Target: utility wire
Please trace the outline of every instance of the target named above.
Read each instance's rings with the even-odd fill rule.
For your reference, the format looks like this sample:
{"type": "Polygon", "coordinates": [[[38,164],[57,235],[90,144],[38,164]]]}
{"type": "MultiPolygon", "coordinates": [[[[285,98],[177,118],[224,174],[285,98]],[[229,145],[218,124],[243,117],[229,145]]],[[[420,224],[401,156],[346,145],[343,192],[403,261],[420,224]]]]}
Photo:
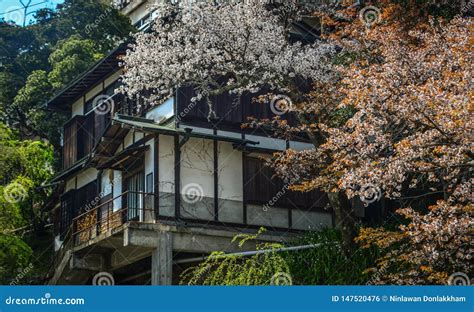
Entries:
{"type": "MultiPolygon", "coordinates": [[[[19,8],[8,11],[1,13],[0,14],[0,15],[4,15],[12,12],[18,11],[22,11],[24,10],[23,6],[21,9],[19,6],[19,8]]],[[[40,5],[46,3],[50,2],[48,1],[44,1],[42,2],[30,5],[29,5],[28,9],[29,8],[40,5]]]]}

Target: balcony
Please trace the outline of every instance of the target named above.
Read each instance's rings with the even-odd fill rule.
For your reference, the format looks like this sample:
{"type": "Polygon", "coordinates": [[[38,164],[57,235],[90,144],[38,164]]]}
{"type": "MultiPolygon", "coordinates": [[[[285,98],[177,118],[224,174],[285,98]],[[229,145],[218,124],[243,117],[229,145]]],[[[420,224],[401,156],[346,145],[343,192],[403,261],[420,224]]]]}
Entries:
{"type": "Polygon", "coordinates": [[[90,210],[81,214],[73,219],[70,231],[70,235],[65,240],[71,240],[74,247],[87,243],[97,237],[106,237],[118,232],[125,223],[133,221],[147,223],[154,223],[155,215],[153,206],[155,194],[149,193],[127,191],[102,203],[101,203],[90,210]],[[114,211],[114,205],[120,204],[123,207],[114,211]]]}
{"type": "Polygon", "coordinates": [[[128,6],[132,1],[133,0],[114,0],[113,3],[115,7],[119,10],[121,10],[128,6]]]}

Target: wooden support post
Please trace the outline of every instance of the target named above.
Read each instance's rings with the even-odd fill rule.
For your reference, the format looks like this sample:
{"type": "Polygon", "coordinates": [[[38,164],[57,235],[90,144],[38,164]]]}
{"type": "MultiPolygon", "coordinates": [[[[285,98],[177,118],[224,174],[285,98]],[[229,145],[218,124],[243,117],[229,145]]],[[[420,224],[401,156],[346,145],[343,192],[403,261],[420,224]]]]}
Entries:
{"type": "Polygon", "coordinates": [[[158,247],[152,252],[151,271],[151,285],[171,285],[172,283],[173,256],[172,251],[172,232],[161,232],[158,237],[159,237],[158,247]]]}

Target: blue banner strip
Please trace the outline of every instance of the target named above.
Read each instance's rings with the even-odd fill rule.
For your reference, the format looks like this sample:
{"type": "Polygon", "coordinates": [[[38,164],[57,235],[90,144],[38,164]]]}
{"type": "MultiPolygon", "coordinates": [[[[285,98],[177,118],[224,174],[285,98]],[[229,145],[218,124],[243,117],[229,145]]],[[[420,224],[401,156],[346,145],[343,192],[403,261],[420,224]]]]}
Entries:
{"type": "Polygon", "coordinates": [[[260,311],[332,311],[375,311],[380,312],[395,311],[399,312],[416,311],[457,311],[473,311],[473,288],[469,286],[277,286],[243,287],[149,286],[0,286],[0,312],[21,311],[63,311],[116,311],[194,311],[260,311]]]}

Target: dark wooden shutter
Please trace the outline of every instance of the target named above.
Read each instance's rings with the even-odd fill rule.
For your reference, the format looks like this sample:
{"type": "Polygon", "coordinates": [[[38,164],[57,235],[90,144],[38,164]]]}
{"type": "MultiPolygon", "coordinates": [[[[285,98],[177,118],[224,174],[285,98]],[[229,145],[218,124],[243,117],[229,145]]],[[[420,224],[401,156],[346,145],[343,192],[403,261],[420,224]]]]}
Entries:
{"type": "Polygon", "coordinates": [[[65,124],[64,128],[63,137],[63,168],[66,169],[73,165],[77,161],[78,149],[77,151],[78,145],[78,136],[80,127],[80,123],[83,117],[81,116],[76,116],[65,124]]]}
{"type": "Polygon", "coordinates": [[[325,207],[328,201],[325,193],[318,190],[314,190],[309,192],[295,192],[285,188],[286,185],[284,181],[275,176],[272,168],[266,165],[262,159],[251,157],[245,157],[245,164],[247,169],[244,174],[245,190],[245,197],[248,202],[258,204],[266,204],[275,199],[279,199],[272,205],[278,207],[307,209],[316,210],[325,207]]]}
{"type": "Polygon", "coordinates": [[[74,217],[94,207],[94,204],[98,204],[100,200],[96,200],[97,194],[97,181],[94,181],[80,188],[76,192],[76,198],[75,202],[74,217]]]}
{"type": "Polygon", "coordinates": [[[59,223],[59,231],[61,239],[64,239],[64,236],[72,223],[74,216],[74,207],[75,191],[71,191],[64,193],[61,197],[61,204],[59,218],[60,218],[59,223]]]}

